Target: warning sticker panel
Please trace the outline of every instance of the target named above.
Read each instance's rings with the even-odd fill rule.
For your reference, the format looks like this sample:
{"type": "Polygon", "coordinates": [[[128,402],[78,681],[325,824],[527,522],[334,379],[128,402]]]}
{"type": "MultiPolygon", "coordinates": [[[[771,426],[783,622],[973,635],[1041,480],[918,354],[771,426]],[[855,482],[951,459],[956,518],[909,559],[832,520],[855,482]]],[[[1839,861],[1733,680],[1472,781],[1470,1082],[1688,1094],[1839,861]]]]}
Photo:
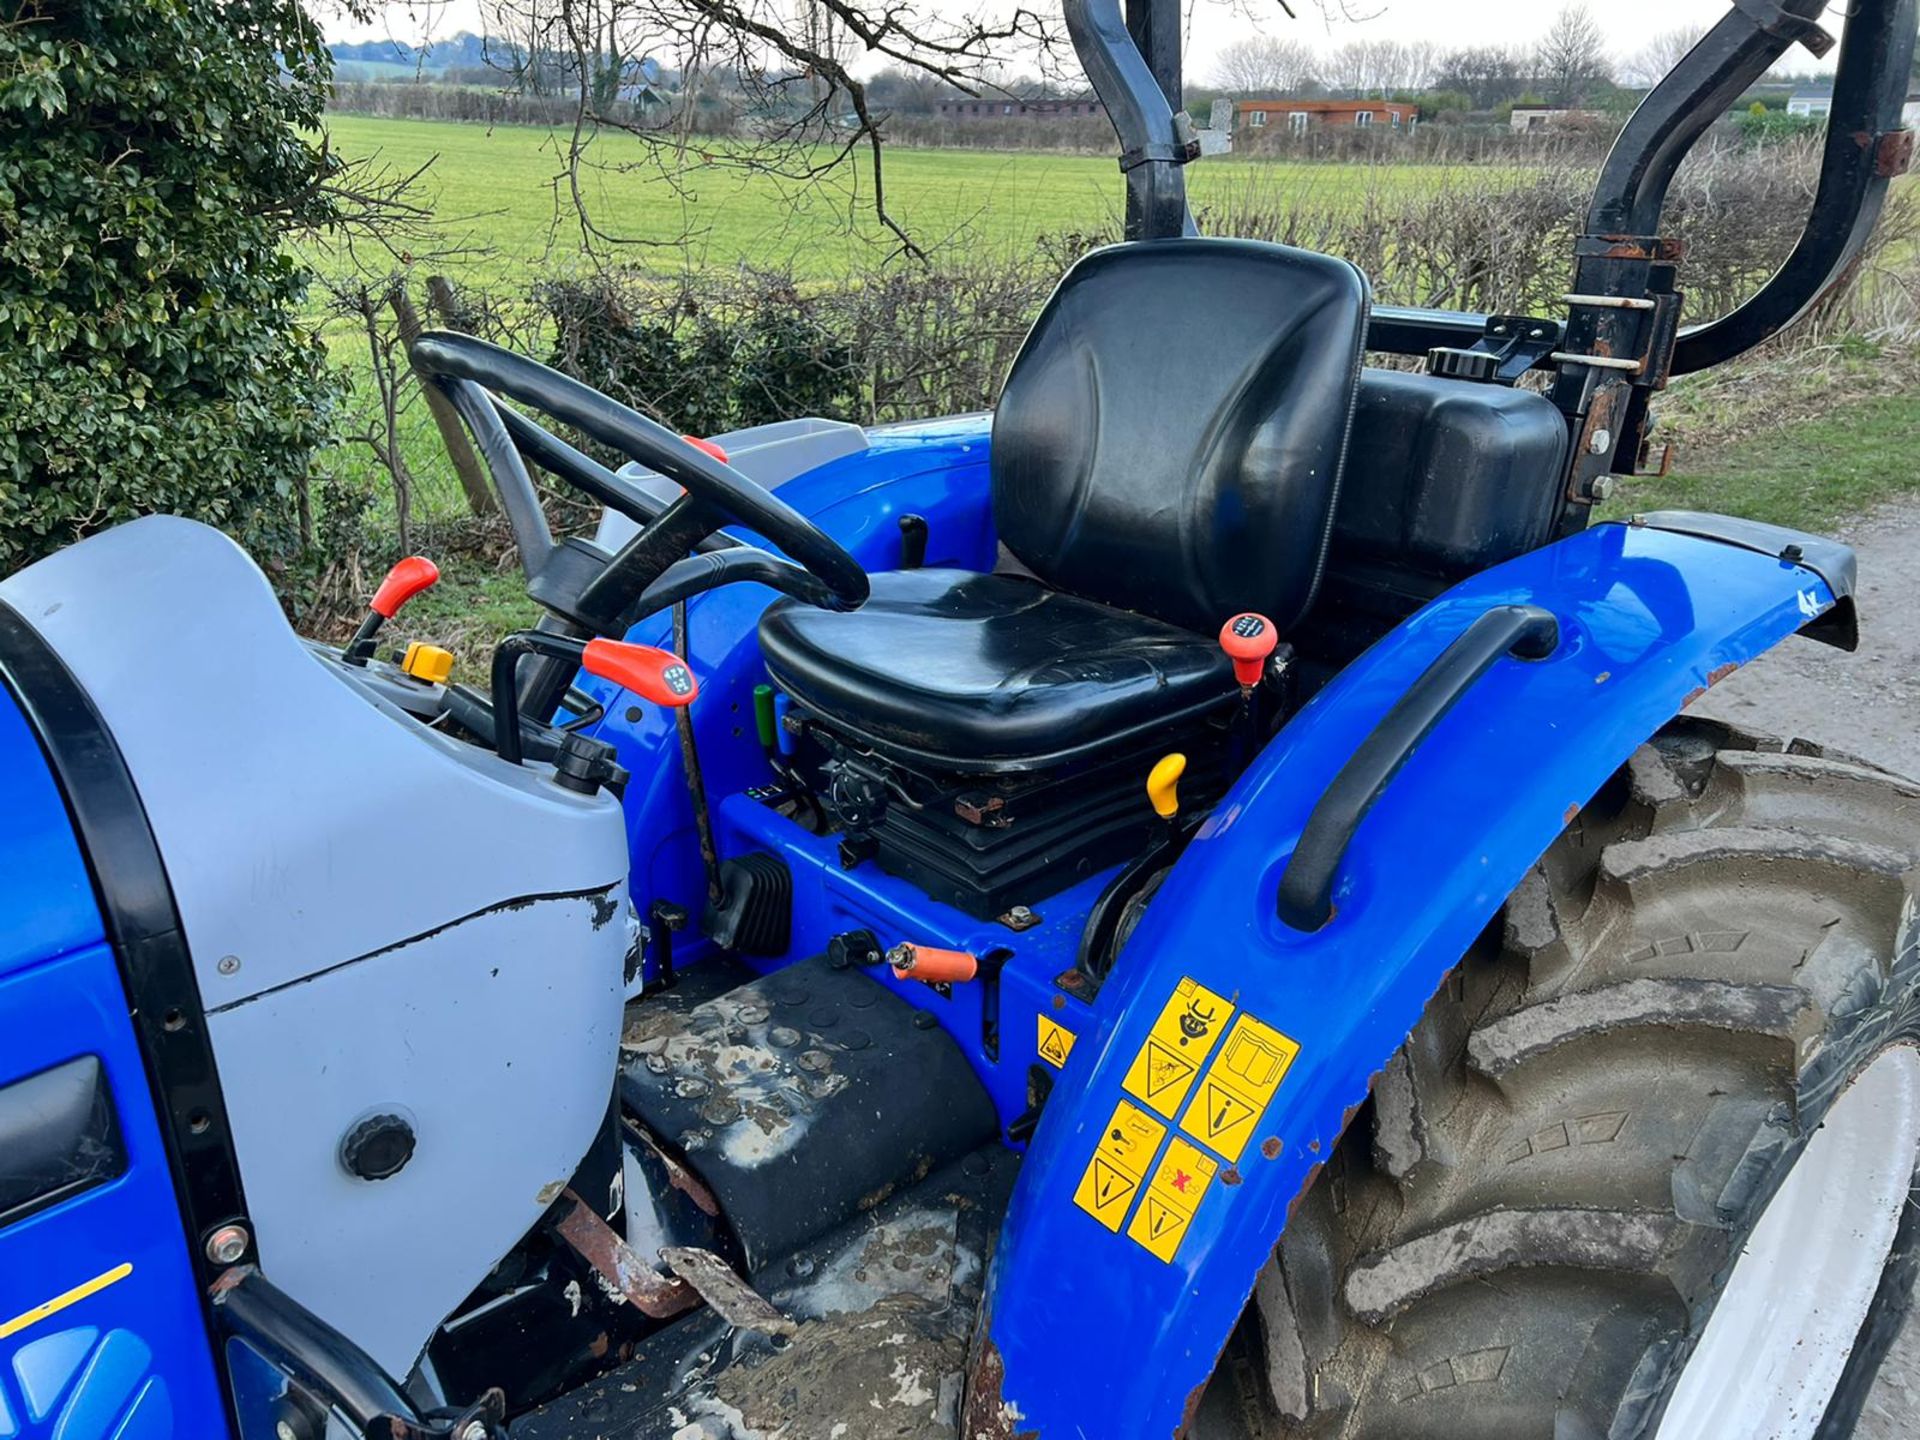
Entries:
{"type": "Polygon", "coordinates": [[[1037,1013],[1038,1041],[1037,1049],[1040,1057],[1056,1069],[1063,1068],[1070,1054],[1076,1039],[1075,1034],[1043,1013],[1037,1013]]]}
{"type": "Polygon", "coordinates": [[[1201,1201],[1217,1171],[1216,1162],[1177,1135],[1153,1175],[1139,1209],[1128,1226],[1127,1235],[1162,1261],[1171,1263],[1198,1210],[1201,1201]]]}
{"type": "Polygon", "coordinates": [[[1183,978],[1155,1021],[1148,1039],[1134,1058],[1122,1088],[1169,1119],[1176,1114],[1232,1013],[1232,1004],[1189,978],[1183,978]]]}
{"type": "Polygon", "coordinates": [[[1240,1015],[1180,1121],[1183,1129],[1232,1161],[1238,1161],[1259,1119],[1300,1050],[1297,1042],[1248,1014],[1240,1015]]]}
{"type": "Polygon", "coordinates": [[[1127,1211],[1144,1182],[1152,1158],[1166,1132],[1165,1126],[1125,1100],[1118,1103],[1075,1192],[1075,1204],[1117,1234],[1127,1211]]]}

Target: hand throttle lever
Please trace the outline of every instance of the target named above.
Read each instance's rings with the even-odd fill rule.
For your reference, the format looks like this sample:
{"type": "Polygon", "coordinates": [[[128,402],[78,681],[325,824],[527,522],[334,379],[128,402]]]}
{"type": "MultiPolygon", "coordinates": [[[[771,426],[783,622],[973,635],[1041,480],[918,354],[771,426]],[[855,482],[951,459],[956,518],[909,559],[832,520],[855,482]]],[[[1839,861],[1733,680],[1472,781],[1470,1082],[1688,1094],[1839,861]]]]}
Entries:
{"type": "Polygon", "coordinates": [[[496,751],[503,760],[516,765],[522,762],[516,671],[521,657],[536,653],[574,661],[589,674],[611,681],[641,698],[670,709],[690,705],[699,694],[699,685],[686,662],[672,652],[654,647],[602,639],[584,641],[539,631],[520,631],[505,636],[494,652],[491,680],[496,751]]]}

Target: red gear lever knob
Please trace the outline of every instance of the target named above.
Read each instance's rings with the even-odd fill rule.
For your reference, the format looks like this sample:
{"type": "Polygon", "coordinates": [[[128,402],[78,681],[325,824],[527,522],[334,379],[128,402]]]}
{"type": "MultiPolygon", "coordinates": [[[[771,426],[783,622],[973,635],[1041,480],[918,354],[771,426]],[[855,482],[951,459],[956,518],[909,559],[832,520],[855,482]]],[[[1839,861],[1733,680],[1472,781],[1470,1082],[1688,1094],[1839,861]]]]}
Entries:
{"type": "Polygon", "coordinates": [[[385,619],[392,619],[405,604],[418,594],[436,584],[441,574],[433,561],[421,556],[410,556],[399,561],[391,568],[372,598],[369,608],[385,619]]]}
{"type": "Polygon", "coordinates": [[[1236,680],[1242,688],[1251,688],[1259,684],[1266,662],[1276,649],[1279,639],[1274,623],[1259,613],[1247,612],[1231,617],[1223,626],[1218,636],[1220,648],[1232,659],[1236,680]]]}
{"type": "Polygon", "coordinates": [[[679,656],[659,648],[595,638],[585,644],[581,661],[586,672],[614,683],[646,700],[668,708],[688,706],[698,696],[699,686],[689,667],[679,656]]]}

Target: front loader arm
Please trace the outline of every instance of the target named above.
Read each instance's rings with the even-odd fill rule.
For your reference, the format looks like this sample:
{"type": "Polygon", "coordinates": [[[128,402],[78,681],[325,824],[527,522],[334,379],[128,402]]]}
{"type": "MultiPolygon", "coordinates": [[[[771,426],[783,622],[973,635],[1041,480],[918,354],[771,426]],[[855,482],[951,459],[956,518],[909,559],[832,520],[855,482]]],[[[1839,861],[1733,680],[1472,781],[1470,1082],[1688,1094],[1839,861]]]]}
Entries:
{"type": "Polygon", "coordinates": [[[1163,885],[1098,999],[1096,1028],[1080,1041],[1034,1139],[993,1263],[967,1400],[967,1437],[1068,1436],[1099,1440],[1175,1434],[1191,1415],[1292,1208],[1445,977],[1565,824],[1646,739],[1710,685],[1795,632],[1850,628],[1852,556],[1830,541],[1707,517],[1654,517],[1656,524],[1599,526],[1472,578],[1425,608],[1343,672],[1281,731],[1218,807],[1163,885]],[[1445,709],[1365,814],[1333,875],[1331,921],[1314,931],[1282,919],[1279,884],[1310,817],[1335,776],[1441,654],[1480,617],[1501,606],[1539,606],[1558,621],[1558,642],[1546,659],[1499,658],[1445,709]]]}

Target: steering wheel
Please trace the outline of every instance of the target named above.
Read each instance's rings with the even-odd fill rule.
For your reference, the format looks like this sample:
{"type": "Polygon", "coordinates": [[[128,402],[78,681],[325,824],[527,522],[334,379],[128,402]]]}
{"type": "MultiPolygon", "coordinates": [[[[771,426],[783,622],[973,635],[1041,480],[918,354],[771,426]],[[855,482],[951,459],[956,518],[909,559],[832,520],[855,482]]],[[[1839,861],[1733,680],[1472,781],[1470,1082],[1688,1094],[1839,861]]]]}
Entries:
{"type": "Polygon", "coordinates": [[[463,333],[429,330],[413,340],[409,353],[416,368],[447,390],[500,482],[513,476],[533,498],[520,453],[524,452],[572,486],[635,520],[643,528],[579,594],[582,612],[629,623],[719,584],[754,580],[822,608],[850,611],[869,597],[868,576],[856,560],[808,518],[722,460],[646,416],[574,379],[522,355],[463,333]],[[574,449],[517,411],[494,400],[496,393],[563,422],[683,487],[685,494],[665,506],[641,488],[574,449]],[[790,556],[797,564],[715,533],[728,521],[748,527],[790,556]]]}

